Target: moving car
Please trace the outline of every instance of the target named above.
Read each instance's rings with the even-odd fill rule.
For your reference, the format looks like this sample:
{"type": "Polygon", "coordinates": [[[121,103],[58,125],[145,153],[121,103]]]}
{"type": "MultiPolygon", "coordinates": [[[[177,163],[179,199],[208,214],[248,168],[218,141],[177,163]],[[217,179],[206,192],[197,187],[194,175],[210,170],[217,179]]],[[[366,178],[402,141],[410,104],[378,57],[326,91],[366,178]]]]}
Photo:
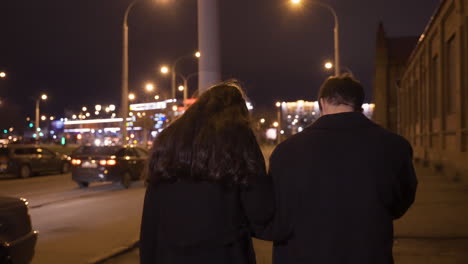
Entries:
{"type": "Polygon", "coordinates": [[[88,187],[90,182],[97,182],[110,181],[116,183],[120,183],[124,188],[128,188],[132,181],[139,180],[142,173],[143,173],[148,155],[147,151],[141,148],[132,146],[81,146],[72,153],[72,179],[82,188],[88,187]]]}
{"type": "Polygon", "coordinates": [[[14,174],[19,178],[28,178],[34,174],[43,173],[49,173],[53,172],[68,173],[71,166],[70,162],[71,158],[66,155],[54,152],[44,147],[33,145],[17,145],[11,144],[9,145],[0,146],[0,174],[14,174]]]}
{"type": "Polygon", "coordinates": [[[30,263],[34,255],[34,250],[37,239],[38,233],[32,230],[30,217],[28,212],[27,201],[24,199],[20,199],[0,196],[0,263],[4,264],[25,264],[30,263]]]}

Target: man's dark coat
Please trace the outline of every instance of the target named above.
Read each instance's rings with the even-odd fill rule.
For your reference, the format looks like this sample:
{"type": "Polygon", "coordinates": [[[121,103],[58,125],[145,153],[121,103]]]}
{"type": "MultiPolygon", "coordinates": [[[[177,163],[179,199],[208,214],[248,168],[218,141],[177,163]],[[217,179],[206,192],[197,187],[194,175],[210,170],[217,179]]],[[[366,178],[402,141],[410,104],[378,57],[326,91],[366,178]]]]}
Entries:
{"type": "Polygon", "coordinates": [[[273,255],[275,264],[317,263],[322,264],[385,264],[393,263],[392,253],[393,235],[393,221],[403,215],[414,201],[417,181],[412,163],[412,148],[405,139],[382,128],[371,121],[360,113],[354,112],[323,116],[301,133],[291,137],[277,147],[270,159],[270,172],[274,182],[277,210],[273,227],[274,251],[273,255]]]}

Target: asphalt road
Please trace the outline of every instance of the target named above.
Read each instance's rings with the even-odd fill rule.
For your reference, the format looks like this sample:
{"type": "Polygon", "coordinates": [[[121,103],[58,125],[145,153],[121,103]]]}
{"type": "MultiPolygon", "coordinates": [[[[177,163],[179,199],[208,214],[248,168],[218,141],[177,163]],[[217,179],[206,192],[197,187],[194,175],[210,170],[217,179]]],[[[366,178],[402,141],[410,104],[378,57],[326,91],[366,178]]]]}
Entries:
{"type": "Polygon", "coordinates": [[[33,264],[68,263],[66,264],[90,263],[99,258],[108,255],[118,248],[124,247],[138,238],[144,191],[142,182],[135,182],[130,189],[126,190],[117,185],[107,183],[91,185],[88,189],[81,189],[72,181],[70,173],[63,175],[57,175],[33,177],[28,179],[0,179],[0,194],[10,196],[27,198],[30,203],[30,213],[34,229],[40,232],[33,264]]]}

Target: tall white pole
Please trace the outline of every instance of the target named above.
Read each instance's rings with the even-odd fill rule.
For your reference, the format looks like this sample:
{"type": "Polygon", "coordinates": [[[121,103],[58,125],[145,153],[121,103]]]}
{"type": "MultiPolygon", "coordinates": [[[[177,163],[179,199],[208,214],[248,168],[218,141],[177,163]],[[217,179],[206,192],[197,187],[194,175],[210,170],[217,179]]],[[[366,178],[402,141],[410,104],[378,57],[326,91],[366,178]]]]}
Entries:
{"type": "Polygon", "coordinates": [[[201,93],[211,86],[221,81],[220,43],[219,18],[219,0],[198,0],[198,43],[201,56],[199,59],[199,91],[201,93]]]}

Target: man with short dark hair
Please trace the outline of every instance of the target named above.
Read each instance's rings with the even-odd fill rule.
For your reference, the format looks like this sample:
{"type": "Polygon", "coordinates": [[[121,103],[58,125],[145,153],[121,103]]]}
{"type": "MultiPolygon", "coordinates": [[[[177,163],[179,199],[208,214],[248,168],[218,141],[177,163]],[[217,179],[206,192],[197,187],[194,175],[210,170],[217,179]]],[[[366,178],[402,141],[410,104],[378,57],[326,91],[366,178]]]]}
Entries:
{"type": "Polygon", "coordinates": [[[327,79],[320,89],[318,98],[322,115],[317,121],[302,132],[291,137],[279,145],[270,158],[270,172],[274,180],[277,211],[273,226],[274,251],[273,256],[275,264],[317,263],[324,264],[393,264],[392,250],[393,240],[393,220],[400,218],[414,202],[417,182],[412,162],[412,148],[405,139],[382,128],[364,116],[361,108],[365,97],[362,85],[351,77],[346,75],[327,79]]]}

